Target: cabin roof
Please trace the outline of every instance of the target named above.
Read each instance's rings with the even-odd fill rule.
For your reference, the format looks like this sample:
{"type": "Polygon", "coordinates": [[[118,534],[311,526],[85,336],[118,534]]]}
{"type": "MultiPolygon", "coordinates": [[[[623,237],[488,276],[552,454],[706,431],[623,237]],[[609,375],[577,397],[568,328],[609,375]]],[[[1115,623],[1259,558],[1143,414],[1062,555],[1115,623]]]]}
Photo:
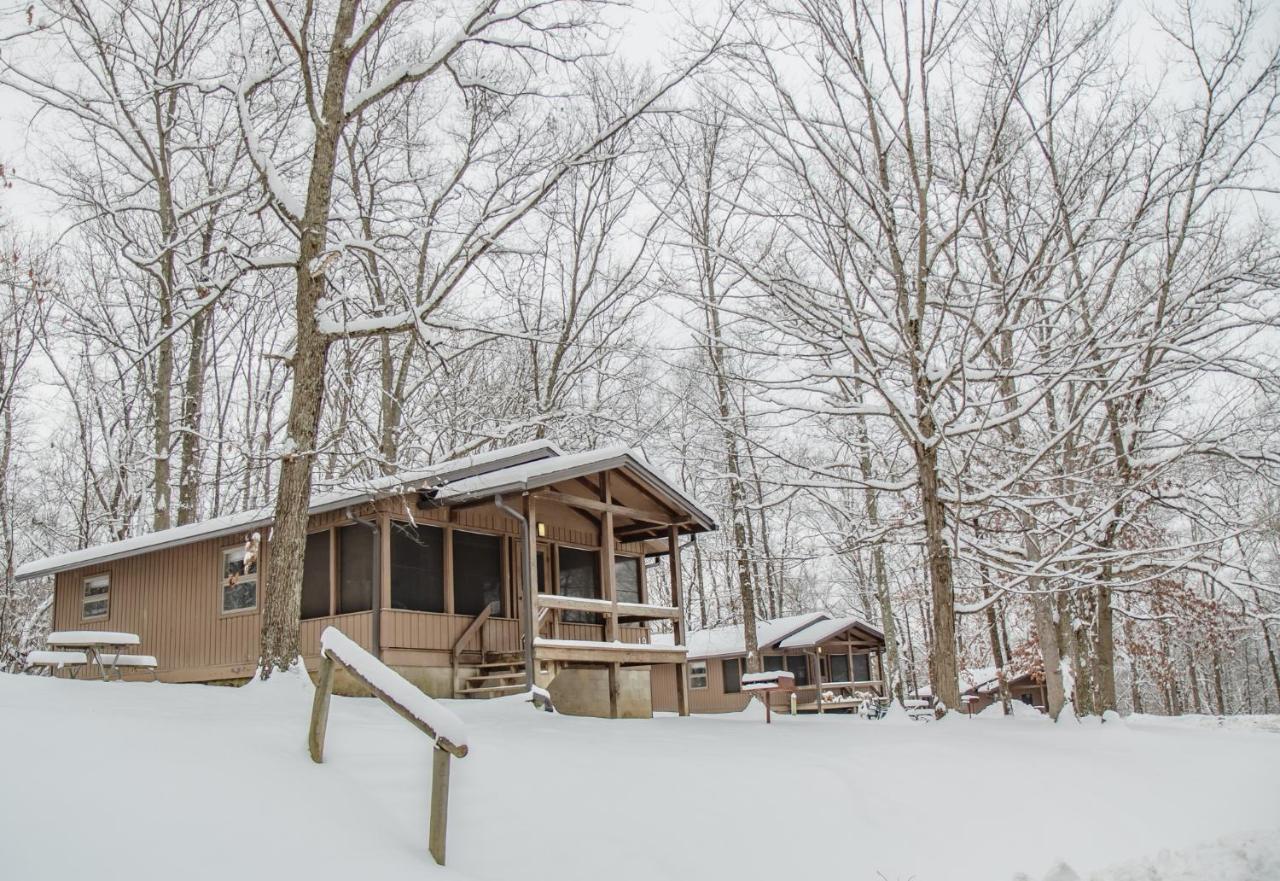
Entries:
{"type": "MultiPolygon", "coordinates": [[[[694,631],[687,634],[686,641],[689,659],[698,659],[716,657],[729,657],[746,653],[743,625],[739,623],[694,631]]],[[[783,639],[815,622],[830,617],[821,612],[810,612],[776,619],[757,619],[757,643],[760,650],[773,648],[783,639]]],[[[671,634],[655,634],[653,642],[671,638],[671,634]]]]}
{"type": "Polygon", "coordinates": [[[777,646],[784,649],[813,647],[826,641],[849,629],[860,630],[876,639],[883,640],[883,633],[855,617],[850,616],[817,621],[785,638],[777,646]]]}
{"type": "MultiPolygon", "coordinates": [[[[602,470],[624,468],[642,479],[646,487],[671,500],[675,506],[687,512],[701,529],[715,529],[715,522],[689,497],[641,460],[638,453],[618,447],[567,455],[551,442],[538,441],[449,460],[427,468],[331,487],[313,495],[308,514],[312,515],[420,489],[437,488],[437,503],[447,505],[504,492],[519,492],[602,470]]],[[[187,544],[242,532],[271,524],[274,512],[273,505],[254,509],[30,561],[16,570],[15,579],[25,580],[129,557],[165,547],[187,544]]]]}

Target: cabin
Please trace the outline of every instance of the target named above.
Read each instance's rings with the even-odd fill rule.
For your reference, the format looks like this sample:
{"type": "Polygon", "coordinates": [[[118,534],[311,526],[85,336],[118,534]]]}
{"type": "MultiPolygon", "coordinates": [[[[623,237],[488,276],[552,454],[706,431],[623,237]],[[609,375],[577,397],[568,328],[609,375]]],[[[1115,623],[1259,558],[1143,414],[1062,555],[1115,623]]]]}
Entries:
{"type": "MultiPolygon", "coordinates": [[[[977,714],[999,701],[999,671],[994,667],[977,670],[966,670],[961,673],[963,712],[977,714]]],[[[1037,678],[1033,673],[1006,670],[1007,683],[1011,699],[1016,700],[1045,712],[1047,705],[1047,688],[1042,677],[1037,678]]]]}
{"type": "MultiPolygon", "coordinates": [[[[882,632],[854,617],[834,617],[820,611],[772,619],[758,619],[756,626],[757,643],[764,671],[789,671],[794,675],[797,710],[803,712],[857,709],[866,695],[885,696],[883,657],[885,644],[882,632]]],[[[743,711],[752,696],[741,689],[741,677],[747,670],[747,652],[741,623],[691,632],[687,638],[689,708],[695,714],[743,711]]],[[[654,710],[677,711],[679,704],[678,683],[668,671],[655,671],[652,681],[654,710]]],[[[670,641],[672,636],[655,635],[655,641],[670,641]]]]}
{"type": "MultiPolygon", "coordinates": [[[[676,710],[688,713],[686,662],[680,571],[680,544],[716,525],[706,511],[635,453],[620,447],[566,455],[552,444],[538,442],[457,459],[425,469],[312,494],[305,553],[300,626],[301,654],[312,672],[318,667],[321,631],[332,625],[434,697],[490,697],[526,690],[529,667],[562,712],[610,717],[651,714],[651,671],[661,671],[673,684],[676,710]],[[651,601],[650,580],[661,569],[670,588],[670,604],[651,601]],[[669,631],[665,643],[650,638],[655,621],[669,631]]],[[[234,684],[253,676],[259,654],[263,578],[271,552],[271,508],[225,516],[31,562],[16,572],[18,579],[55,577],[53,629],[129,631],[141,635],[143,649],[157,658],[160,681],[234,684]]]]}

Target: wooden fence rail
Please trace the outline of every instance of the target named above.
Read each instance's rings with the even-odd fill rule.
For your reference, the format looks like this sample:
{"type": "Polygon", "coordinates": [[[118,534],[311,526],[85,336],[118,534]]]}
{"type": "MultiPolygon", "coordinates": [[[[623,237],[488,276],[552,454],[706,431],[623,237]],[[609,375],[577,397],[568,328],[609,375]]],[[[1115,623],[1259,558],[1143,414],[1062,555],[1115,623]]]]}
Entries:
{"type": "Polygon", "coordinates": [[[429,833],[429,850],[436,862],[444,866],[447,823],[450,762],[451,757],[463,758],[469,750],[465,743],[455,743],[434,728],[421,707],[409,707],[407,703],[420,704],[438,707],[433,701],[393,670],[366,652],[334,628],[329,628],[322,639],[321,658],[308,735],[309,752],[314,762],[322,763],[335,668],[339,666],[399,715],[429,736],[434,741],[429,833]],[[331,632],[341,639],[330,637],[331,632]]]}

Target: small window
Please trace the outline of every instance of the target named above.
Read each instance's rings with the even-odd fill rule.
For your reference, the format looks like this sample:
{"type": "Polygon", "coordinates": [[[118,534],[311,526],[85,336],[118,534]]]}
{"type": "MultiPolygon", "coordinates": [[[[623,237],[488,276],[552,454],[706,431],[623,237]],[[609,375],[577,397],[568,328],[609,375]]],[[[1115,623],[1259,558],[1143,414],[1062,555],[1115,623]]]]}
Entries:
{"type": "Polygon", "coordinates": [[[614,561],[616,598],[620,602],[639,604],[643,602],[641,594],[641,562],[639,557],[616,556],[614,561]]]}
{"type": "Polygon", "coordinates": [[[829,656],[829,681],[834,682],[844,682],[849,681],[849,656],[845,654],[834,654],[829,656]]]}
{"type": "Polygon", "coordinates": [[[91,620],[107,618],[109,610],[110,575],[105,573],[87,578],[83,581],[82,620],[91,620]]]}
{"type": "Polygon", "coordinates": [[[229,613],[254,609],[257,605],[259,536],[256,532],[244,545],[233,548],[224,549],[222,553],[222,612],[229,613]]]}
{"type": "Polygon", "coordinates": [[[741,670],[740,659],[730,658],[722,661],[722,672],[724,693],[729,694],[741,693],[741,670]]]}
{"type": "MultiPolygon", "coordinates": [[[[600,598],[600,564],[598,551],[566,547],[559,547],[559,592],[561,596],[584,598],[600,598]]],[[[561,620],[568,623],[597,624],[603,623],[603,618],[596,613],[577,611],[566,611],[561,614],[561,620]]]]}
{"type": "Polygon", "coordinates": [[[863,682],[871,680],[870,664],[870,656],[866,654],[855,654],[853,657],[853,673],[855,682],[863,682]]]}
{"type": "Polygon", "coordinates": [[[706,689],[708,684],[707,664],[704,662],[692,662],[689,666],[689,680],[690,688],[695,689],[706,689]]]}

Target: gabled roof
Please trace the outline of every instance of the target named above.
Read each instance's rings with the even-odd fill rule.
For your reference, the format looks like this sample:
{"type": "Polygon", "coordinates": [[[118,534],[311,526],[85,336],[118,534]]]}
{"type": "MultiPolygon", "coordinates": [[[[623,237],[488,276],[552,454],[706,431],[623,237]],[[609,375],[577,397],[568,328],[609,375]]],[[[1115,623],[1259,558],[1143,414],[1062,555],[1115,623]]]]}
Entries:
{"type": "MultiPolygon", "coordinates": [[[[641,480],[647,489],[690,516],[698,530],[715,529],[714,520],[686,494],[645,463],[637,452],[617,447],[566,455],[551,442],[539,441],[453,459],[431,467],[332,488],[314,495],[308,513],[313,515],[421,489],[436,489],[435,502],[445,506],[504,493],[515,494],[604,470],[625,469],[641,480]]],[[[120,559],[164,547],[182,545],[238,533],[268,525],[273,521],[274,506],[263,507],[28,562],[16,570],[15,578],[23,580],[120,559]]]]}
{"type": "Polygon", "coordinates": [[[437,504],[452,505],[503,494],[518,495],[528,491],[606,470],[621,470],[630,472],[662,501],[677,509],[687,512],[701,532],[715,528],[715,520],[691,498],[670,481],[643,461],[638,452],[622,447],[611,447],[579,453],[564,455],[480,474],[453,482],[440,490],[436,497],[437,504]]]}
{"type": "MultiPolygon", "coordinates": [[[[743,626],[739,623],[689,632],[686,637],[689,659],[697,659],[715,657],[728,657],[746,654],[743,626]]],[[[761,651],[773,648],[783,639],[817,621],[829,617],[820,611],[772,619],[757,619],[757,646],[761,651]]],[[[657,634],[652,638],[656,643],[660,638],[671,639],[671,634],[657,634]]]]}
{"type": "Polygon", "coordinates": [[[855,617],[841,617],[818,621],[787,637],[779,643],[779,648],[810,648],[826,641],[849,629],[855,629],[876,640],[883,640],[883,633],[855,617]]]}

